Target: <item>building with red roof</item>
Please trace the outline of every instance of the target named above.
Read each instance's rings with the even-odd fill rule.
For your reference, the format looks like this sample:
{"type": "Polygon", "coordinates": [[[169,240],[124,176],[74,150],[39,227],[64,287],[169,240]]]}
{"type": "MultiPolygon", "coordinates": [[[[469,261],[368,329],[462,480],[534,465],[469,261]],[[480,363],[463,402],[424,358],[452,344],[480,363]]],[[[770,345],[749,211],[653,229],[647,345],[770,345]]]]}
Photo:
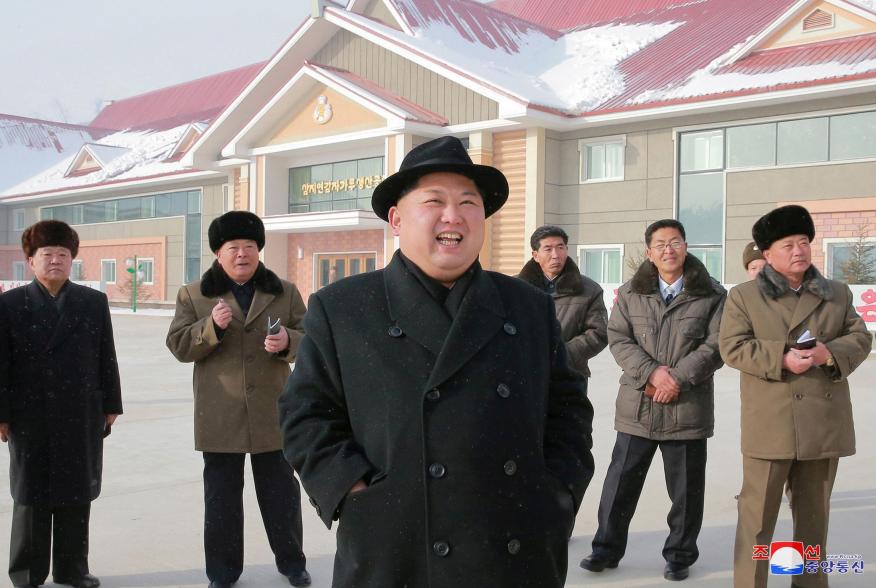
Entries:
{"type": "MultiPolygon", "coordinates": [[[[491,219],[481,261],[488,268],[514,275],[529,257],[528,236],[541,223],[564,226],[583,272],[606,285],[630,278],[630,263],[642,257],[644,226],[659,218],[674,217],[686,223],[690,252],[703,260],[716,278],[732,283],[745,279],[740,257],[755,219],[772,208],[790,202],[806,204],[816,218],[815,262],[828,276],[841,277],[852,239],[875,239],[876,203],[870,180],[876,170],[876,17],[872,0],[586,0],[497,0],[487,4],[466,0],[313,0],[313,13],[266,62],[119,101],[107,106],[90,125],[119,132],[99,140],[115,158],[106,163],[98,148],[85,148],[65,163],[5,192],[3,209],[20,202],[30,217],[56,203],[96,198],[100,191],[146,194],[193,174],[229,188],[227,200],[200,191],[204,221],[224,209],[215,202],[255,211],[265,219],[268,237],[264,260],[278,273],[296,282],[305,295],[331,279],[383,266],[397,245],[385,226],[370,210],[370,191],[416,143],[451,134],[466,141],[474,161],[496,165],[506,173],[513,191],[506,206],[491,219]],[[155,147],[131,169],[137,141],[151,141],[155,147]]],[[[165,260],[177,283],[194,275],[165,260]]],[[[200,271],[206,268],[211,256],[200,251],[200,271]]]]}

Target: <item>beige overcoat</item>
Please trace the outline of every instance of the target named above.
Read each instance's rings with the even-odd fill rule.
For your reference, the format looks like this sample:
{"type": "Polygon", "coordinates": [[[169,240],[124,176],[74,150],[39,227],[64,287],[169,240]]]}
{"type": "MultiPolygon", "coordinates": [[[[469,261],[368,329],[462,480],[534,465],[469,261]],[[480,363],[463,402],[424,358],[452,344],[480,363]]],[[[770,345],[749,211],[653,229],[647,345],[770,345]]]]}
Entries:
{"type": "Polygon", "coordinates": [[[244,317],[240,307],[228,287],[223,269],[215,262],[202,279],[182,287],[177,295],[175,315],[168,332],[166,343],[172,354],[181,362],[194,362],[194,410],[195,448],[200,451],[226,453],[260,453],[282,449],[277,401],[290,372],[290,368],[303,335],[302,319],[306,309],[296,285],[279,278],[260,263],[254,278],[255,294],[248,315],[244,317]],[[279,354],[268,353],[264,348],[268,316],[279,319],[289,335],[290,345],[286,352],[279,354]],[[232,307],[233,319],[220,338],[212,321],[211,312],[220,296],[232,307]]]}
{"type": "Polygon", "coordinates": [[[849,389],[847,378],[867,357],[871,348],[872,337],[852,305],[852,294],[845,284],[824,278],[813,266],[807,270],[799,298],[780,274],[767,265],[755,280],[735,286],[729,293],[720,327],[720,352],[726,364],[740,371],[742,453],[747,456],[760,459],[819,459],[855,454],[855,438],[849,389]],[[799,376],[782,369],[783,355],[806,329],[828,347],[835,360],[835,367],[815,367],[799,376]]]}

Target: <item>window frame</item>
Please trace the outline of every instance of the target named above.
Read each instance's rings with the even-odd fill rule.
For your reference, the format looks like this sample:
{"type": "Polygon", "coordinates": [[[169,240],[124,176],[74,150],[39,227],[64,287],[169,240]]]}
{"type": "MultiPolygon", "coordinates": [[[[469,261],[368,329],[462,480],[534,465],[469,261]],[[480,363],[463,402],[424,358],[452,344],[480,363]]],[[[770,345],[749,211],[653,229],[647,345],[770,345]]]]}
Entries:
{"type": "Polygon", "coordinates": [[[626,134],[610,136],[581,139],[578,140],[579,162],[579,185],[589,184],[624,181],[625,177],[626,155],[626,149],[627,141],[626,134]],[[586,177],[588,159],[587,161],[588,148],[600,145],[604,147],[608,145],[620,145],[622,148],[622,156],[619,176],[611,176],[600,178],[590,178],[586,177]]]}
{"type": "Polygon", "coordinates": [[[113,258],[102,258],[100,261],[100,274],[101,282],[105,284],[116,284],[117,282],[118,275],[117,271],[118,267],[117,260],[113,258]],[[113,266],[113,280],[111,281],[104,279],[104,264],[107,262],[112,262],[113,266]]]}
{"type": "Polygon", "coordinates": [[[12,270],[12,279],[15,281],[26,281],[27,271],[27,267],[26,262],[22,261],[13,261],[12,270]],[[21,277],[17,277],[19,273],[16,269],[21,268],[20,273],[21,277]]]}
{"type": "Polygon", "coordinates": [[[83,261],[80,259],[74,259],[71,264],[70,281],[83,281],[81,277],[83,268],[84,268],[83,261]],[[79,267],[79,277],[74,278],[74,268],[79,267]]]}
{"type": "Polygon", "coordinates": [[[141,281],[138,280],[138,284],[147,285],[154,285],[155,261],[154,257],[137,257],[138,264],[149,263],[151,267],[150,273],[152,279],[148,281],[145,280],[141,281]]]}
{"type": "MultiPolygon", "coordinates": [[[[584,272],[583,254],[587,251],[599,250],[603,251],[618,250],[620,254],[620,280],[617,282],[613,282],[597,280],[591,277],[595,281],[601,284],[606,284],[623,283],[623,273],[625,257],[625,244],[620,243],[616,244],[579,244],[577,247],[577,255],[579,270],[583,275],[587,275],[584,272]]],[[[604,277],[604,269],[603,274],[604,277]]]]}
{"type": "MultiPolygon", "coordinates": [[[[348,264],[349,260],[354,257],[358,257],[373,256],[375,264],[375,269],[377,269],[377,251],[373,250],[361,250],[357,251],[321,251],[312,253],[312,265],[314,292],[328,284],[320,284],[320,275],[319,262],[321,258],[327,258],[346,257],[345,264],[348,264]]],[[[364,269],[358,273],[365,273],[372,270],[364,269]]],[[[343,277],[349,277],[350,273],[346,273],[343,277]]],[[[368,267],[366,261],[365,267],[368,267]]]]}
{"type": "MultiPolygon", "coordinates": [[[[824,276],[830,279],[840,279],[838,278],[833,278],[833,256],[831,252],[832,246],[841,245],[845,245],[852,246],[858,241],[858,237],[822,237],[822,250],[824,262],[824,276]]],[[[876,245],[876,236],[866,236],[863,241],[876,245]]]]}
{"type": "Polygon", "coordinates": [[[26,215],[26,209],[22,208],[14,209],[12,213],[13,219],[13,231],[23,231],[27,228],[26,215]],[[19,220],[21,221],[19,224],[19,220]]]}

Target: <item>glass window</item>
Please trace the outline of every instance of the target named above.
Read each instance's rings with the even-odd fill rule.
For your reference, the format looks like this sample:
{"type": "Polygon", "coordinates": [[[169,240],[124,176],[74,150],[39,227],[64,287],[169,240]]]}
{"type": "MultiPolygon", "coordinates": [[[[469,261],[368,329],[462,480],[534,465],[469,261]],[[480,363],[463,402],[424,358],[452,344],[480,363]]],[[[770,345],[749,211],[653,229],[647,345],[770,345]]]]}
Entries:
{"type": "Polygon", "coordinates": [[[84,205],[73,205],[70,210],[70,220],[71,224],[84,224],[84,205]]]}
{"type": "Polygon", "coordinates": [[[361,273],[361,268],[365,267],[367,271],[373,271],[376,263],[376,253],[350,253],[348,254],[317,254],[315,262],[315,267],[317,276],[317,288],[321,288],[345,277],[361,273]]]}
{"type": "Polygon", "coordinates": [[[188,191],[188,203],[186,212],[190,214],[197,213],[201,213],[201,201],[200,197],[201,195],[200,191],[188,191]]]}
{"type": "MultiPolygon", "coordinates": [[[[722,278],[722,249],[719,247],[710,248],[688,247],[688,253],[698,258],[705,266],[711,277],[720,281],[722,278]]],[[[685,227],[687,232],[687,225],[685,227]]]]}
{"type": "Polygon", "coordinates": [[[829,278],[842,281],[850,284],[871,283],[876,280],[876,242],[865,242],[858,254],[858,258],[854,260],[856,243],[827,243],[826,273],[829,278]]]}
{"type": "Polygon", "coordinates": [[[828,157],[828,121],[826,117],[782,122],[778,123],[777,140],[777,161],[780,165],[812,162],[827,161],[828,157]]]}
{"type": "Polygon", "coordinates": [[[25,213],[24,209],[18,209],[14,211],[14,223],[13,230],[18,231],[22,231],[26,228],[25,213]]]}
{"type": "Polygon", "coordinates": [[[54,210],[50,207],[40,209],[40,220],[51,220],[54,218],[53,211],[54,210]]]}
{"type": "Polygon", "coordinates": [[[135,220],[141,218],[141,203],[140,198],[130,198],[117,201],[117,208],[118,220],[135,220]]]}
{"type": "Polygon", "coordinates": [[[594,248],[582,247],[580,250],[581,270],[584,275],[600,283],[620,283],[622,274],[622,256],[620,247],[612,248],[594,248]]]}
{"type": "Polygon", "coordinates": [[[101,260],[101,281],[105,283],[115,283],[116,279],[116,260],[101,260]]]}
{"type": "Polygon", "coordinates": [[[685,226],[687,242],[693,245],[719,245],[723,243],[723,234],[724,172],[682,175],[679,179],[678,220],[685,226]]]}
{"type": "Polygon", "coordinates": [[[681,136],[681,171],[685,172],[724,169],[723,145],[723,131],[719,129],[700,132],[686,133],[681,136]]]}
{"type": "Polygon", "coordinates": [[[365,261],[366,261],[366,272],[368,272],[375,271],[376,267],[376,258],[374,257],[367,257],[365,261]]]}
{"type": "Polygon", "coordinates": [[[82,260],[73,260],[71,270],[70,279],[73,281],[80,281],[84,279],[83,264],[82,260]]]}
{"type": "Polygon", "coordinates": [[[16,261],[13,264],[13,280],[18,281],[24,281],[26,273],[26,267],[24,262],[16,261]]]}
{"type": "Polygon", "coordinates": [[[845,115],[833,116],[830,120],[830,160],[839,160],[876,157],[876,112],[867,112],[845,115]]]}
{"type": "Polygon", "coordinates": [[[141,283],[146,284],[153,284],[154,259],[150,258],[143,259],[138,259],[138,267],[142,277],[139,278],[141,283]]]}
{"type": "Polygon", "coordinates": [[[583,158],[582,167],[584,171],[582,181],[592,181],[616,179],[624,179],[624,158],[625,144],[621,141],[612,141],[610,142],[585,144],[582,153],[583,158]]]}
{"type": "Polygon", "coordinates": [[[773,166],[776,162],[776,123],[753,125],[727,128],[727,168],[741,167],[773,166]]]}
{"type": "Polygon", "coordinates": [[[339,162],[289,169],[289,213],[296,213],[339,210],[361,209],[370,210],[370,200],[374,187],[383,179],[383,157],[339,162]]]}
{"type": "Polygon", "coordinates": [[[155,217],[155,196],[148,196],[140,199],[141,207],[141,218],[151,218],[155,217]]]}

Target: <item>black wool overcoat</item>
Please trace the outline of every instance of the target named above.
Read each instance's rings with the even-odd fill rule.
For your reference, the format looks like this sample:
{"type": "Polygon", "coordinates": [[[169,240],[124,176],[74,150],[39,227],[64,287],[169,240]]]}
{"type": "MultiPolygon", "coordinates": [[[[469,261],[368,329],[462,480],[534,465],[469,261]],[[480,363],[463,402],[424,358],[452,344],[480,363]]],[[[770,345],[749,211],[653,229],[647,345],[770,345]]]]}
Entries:
{"type": "Polygon", "coordinates": [[[68,282],[63,311],[59,319],[52,319],[53,309],[47,306],[36,282],[0,294],[0,422],[9,423],[10,479],[13,500],[18,504],[59,506],[87,504],[98,496],[101,488],[103,441],[106,414],[122,414],[121,391],[109,307],[104,293],[68,282]]]}
{"type": "Polygon", "coordinates": [[[339,588],[562,587],[566,576],[568,539],[576,509],[593,474],[591,447],[592,406],[586,396],[586,380],[569,366],[551,298],[519,280],[476,268],[468,291],[453,321],[396,256],[385,269],[344,279],[311,295],[296,366],[279,398],[285,455],[298,472],[315,508],[326,526],[339,516],[333,586],[339,588]],[[370,486],[345,498],[347,492],[361,478],[370,486]]]}

